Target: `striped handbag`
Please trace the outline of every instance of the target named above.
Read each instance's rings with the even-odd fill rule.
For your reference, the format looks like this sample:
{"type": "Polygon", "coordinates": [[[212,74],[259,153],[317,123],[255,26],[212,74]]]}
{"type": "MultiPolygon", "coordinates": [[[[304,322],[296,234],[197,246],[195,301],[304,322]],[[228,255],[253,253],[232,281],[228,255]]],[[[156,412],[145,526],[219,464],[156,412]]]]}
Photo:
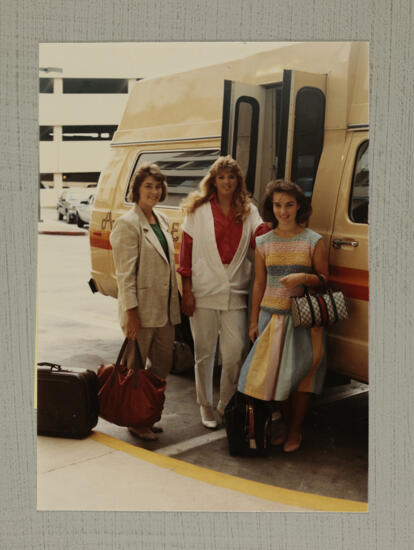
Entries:
{"type": "Polygon", "coordinates": [[[329,288],[324,278],[318,274],[316,274],[322,282],[322,292],[311,294],[306,286],[304,295],[300,297],[291,297],[291,308],[292,320],[295,327],[303,327],[308,328],[318,326],[325,326],[330,325],[338,321],[348,319],[349,315],[347,300],[341,290],[333,290],[329,288]]]}

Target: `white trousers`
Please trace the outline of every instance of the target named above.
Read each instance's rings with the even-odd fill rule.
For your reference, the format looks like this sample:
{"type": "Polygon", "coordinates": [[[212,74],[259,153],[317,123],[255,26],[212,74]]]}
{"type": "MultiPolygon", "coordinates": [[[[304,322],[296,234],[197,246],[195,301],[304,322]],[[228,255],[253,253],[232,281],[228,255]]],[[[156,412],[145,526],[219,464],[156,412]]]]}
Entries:
{"type": "Polygon", "coordinates": [[[241,309],[225,311],[202,308],[197,308],[190,320],[191,329],[194,341],[195,361],[195,375],[197,403],[204,406],[213,406],[213,374],[218,335],[220,335],[220,352],[222,364],[219,399],[217,410],[221,413],[236,390],[239,375],[246,345],[247,333],[247,309],[241,309]]]}

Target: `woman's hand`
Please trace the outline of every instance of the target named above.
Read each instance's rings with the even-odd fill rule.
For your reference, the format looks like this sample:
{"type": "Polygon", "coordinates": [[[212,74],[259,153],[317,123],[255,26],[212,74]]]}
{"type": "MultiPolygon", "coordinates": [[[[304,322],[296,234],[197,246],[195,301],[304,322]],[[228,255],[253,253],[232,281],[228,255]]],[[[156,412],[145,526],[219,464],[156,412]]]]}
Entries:
{"type": "Polygon", "coordinates": [[[134,309],[127,310],[126,325],[125,327],[126,337],[131,340],[136,339],[137,334],[141,327],[141,325],[137,310],[137,308],[132,308],[134,309]]]}
{"type": "Polygon", "coordinates": [[[280,279],[280,283],[286,288],[288,289],[292,289],[300,285],[305,283],[306,274],[302,273],[294,273],[283,277],[280,279]]]}
{"type": "Polygon", "coordinates": [[[193,294],[192,290],[185,290],[183,292],[181,304],[181,309],[184,314],[190,318],[193,314],[195,310],[195,298],[193,294]]]}
{"type": "Polygon", "coordinates": [[[252,324],[249,326],[249,330],[248,332],[250,340],[254,343],[257,338],[259,334],[258,331],[258,327],[257,322],[256,324],[252,324]]]}

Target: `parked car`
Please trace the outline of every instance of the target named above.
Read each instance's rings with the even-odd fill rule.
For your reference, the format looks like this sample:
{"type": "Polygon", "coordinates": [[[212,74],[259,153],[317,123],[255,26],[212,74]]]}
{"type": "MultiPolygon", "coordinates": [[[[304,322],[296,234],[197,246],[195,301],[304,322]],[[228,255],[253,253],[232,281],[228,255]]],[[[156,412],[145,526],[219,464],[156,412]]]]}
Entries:
{"type": "Polygon", "coordinates": [[[57,207],[58,219],[61,220],[65,219],[70,224],[76,223],[77,217],[77,208],[81,200],[85,200],[91,194],[91,190],[86,188],[69,188],[63,191],[59,198],[57,203],[57,207]]]}
{"type": "MultiPolygon", "coordinates": [[[[89,194],[88,199],[81,200],[77,207],[76,214],[76,222],[78,227],[82,227],[86,224],[89,225],[92,206],[95,198],[95,192],[89,194]]],[[[90,189],[87,190],[90,191],[90,189]]]]}

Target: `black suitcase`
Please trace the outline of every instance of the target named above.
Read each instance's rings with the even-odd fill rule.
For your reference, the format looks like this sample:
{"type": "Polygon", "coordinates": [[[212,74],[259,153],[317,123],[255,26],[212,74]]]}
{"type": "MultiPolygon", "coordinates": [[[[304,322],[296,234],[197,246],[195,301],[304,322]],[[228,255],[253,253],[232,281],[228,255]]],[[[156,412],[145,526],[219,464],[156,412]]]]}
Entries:
{"type": "Polygon", "coordinates": [[[37,376],[37,433],[43,435],[74,438],[82,438],[87,436],[98,421],[99,404],[98,397],[98,378],[94,371],[79,369],[67,370],[56,364],[44,362],[38,363],[37,376]]]}
{"type": "Polygon", "coordinates": [[[232,456],[241,455],[248,455],[265,456],[270,452],[271,446],[271,430],[272,410],[270,402],[260,400],[246,395],[240,392],[236,392],[226,407],[224,413],[224,420],[228,441],[229,451],[232,456]]]}

